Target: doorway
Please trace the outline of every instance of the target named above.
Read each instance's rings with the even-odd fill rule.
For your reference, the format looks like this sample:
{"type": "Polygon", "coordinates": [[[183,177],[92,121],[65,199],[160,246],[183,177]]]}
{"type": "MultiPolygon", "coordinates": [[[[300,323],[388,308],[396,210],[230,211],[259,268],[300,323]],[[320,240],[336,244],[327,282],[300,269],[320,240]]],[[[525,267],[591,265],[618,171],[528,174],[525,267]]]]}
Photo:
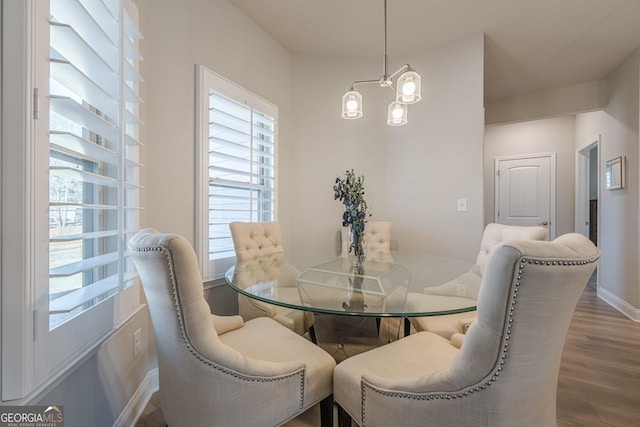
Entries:
{"type": "Polygon", "coordinates": [[[584,235],[590,239],[595,245],[598,245],[598,240],[599,198],[599,150],[600,136],[598,135],[589,140],[578,148],[576,154],[576,185],[575,216],[576,232],[584,235]]]}

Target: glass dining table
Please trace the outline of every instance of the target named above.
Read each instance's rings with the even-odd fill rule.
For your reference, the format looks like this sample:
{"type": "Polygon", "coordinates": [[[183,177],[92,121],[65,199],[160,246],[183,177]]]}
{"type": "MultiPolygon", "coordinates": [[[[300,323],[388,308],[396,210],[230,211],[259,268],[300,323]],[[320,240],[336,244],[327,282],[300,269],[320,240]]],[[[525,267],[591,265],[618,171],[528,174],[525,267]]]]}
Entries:
{"type": "Polygon", "coordinates": [[[353,266],[346,257],[328,257],[317,254],[296,252],[291,254],[280,253],[261,256],[245,261],[238,262],[225,273],[226,283],[238,292],[251,298],[275,305],[317,313],[381,318],[394,317],[405,319],[405,336],[409,333],[409,318],[468,312],[476,309],[476,301],[481,279],[478,267],[470,262],[434,255],[403,251],[395,251],[381,261],[367,260],[360,266],[353,266]]]}

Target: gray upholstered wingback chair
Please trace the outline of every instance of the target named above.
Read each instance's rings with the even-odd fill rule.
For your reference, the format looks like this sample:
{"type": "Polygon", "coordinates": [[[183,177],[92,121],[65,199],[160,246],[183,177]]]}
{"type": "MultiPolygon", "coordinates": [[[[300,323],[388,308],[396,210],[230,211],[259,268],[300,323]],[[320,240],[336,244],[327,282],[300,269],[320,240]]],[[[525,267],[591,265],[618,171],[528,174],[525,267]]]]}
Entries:
{"type": "MultiPolygon", "coordinates": [[[[411,293],[408,297],[408,305],[415,311],[429,311],[418,308],[423,304],[432,305],[434,299],[430,295],[459,298],[468,298],[477,299],[484,270],[493,252],[505,242],[511,240],[545,240],[548,236],[548,230],[541,226],[518,226],[490,223],[485,227],[475,265],[469,271],[449,282],[439,286],[424,288],[424,295],[411,293]]],[[[430,331],[449,339],[455,334],[464,334],[469,325],[476,317],[475,311],[471,312],[446,315],[411,318],[411,323],[417,331],[430,331]]]]}
{"type": "Polygon", "coordinates": [[[186,239],[177,235],[161,234],[147,228],[133,236],[128,244],[146,296],[155,334],[159,373],[159,395],[162,411],[168,426],[273,426],[282,424],[321,401],[322,425],[333,425],[332,374],[335,365],[334,359],[317,346],[271,319],[264,317],[246,322],[239,316],[213,316],[203,294],[202,280],[194,250],[186,239]]]}
{"type": "MultiPolygon", "coordinates": [[[[282,244],[280,223],[274,221],[269,222],[233,222],[229,225],[236,255],[237,261],[244,262],[267,255],[280,254],[285,253],[282,244]]],[[[282,307],[256,300],[242,294],[238,294],[239,313],[246,321],[259,317],[270,317],[302,336],[308,332],[310,338],[314,343],[318,343],[313,326],[315,320],[313,313],[282,307]]],[[[289,296],[292,303],[300,304],[300,298],[296,280],[299,272],[292,273],[287,287],[280,283],[280,298],[286,299],[286,293],[289,289],[289,296]]]]}
{"type": "Polygon", "coordinates": [[[587,238],[571,232],[552,241],[508,241],[495,250],[486,267],[478,300],[477,320],[472,323],[460,349],[450,344],[449,340],[431,332],[421,332],[340,362],[334,371],[334,397],[339,406],[339,419],[342,427],[350,414],[361,426],[440,426],[543,427],[556,425],[556,392],[559,369],[565,338],[575,307],[584,287],[595,268],[600,252],[587,238]]]}

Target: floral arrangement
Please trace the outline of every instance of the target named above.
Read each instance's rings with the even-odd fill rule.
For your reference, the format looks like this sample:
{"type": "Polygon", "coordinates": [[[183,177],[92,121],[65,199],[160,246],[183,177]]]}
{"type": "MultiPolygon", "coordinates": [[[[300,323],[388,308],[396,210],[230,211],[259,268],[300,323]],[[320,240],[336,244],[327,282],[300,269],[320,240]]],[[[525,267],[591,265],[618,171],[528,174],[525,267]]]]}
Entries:
{"type": "Polygon", "coordinates": [[[365,193],[364,188],[364,176],[356,177],[353,170],[347,170],[344,178],[337,177],[333,187],[334,193],[334,200],[340,200],[344,206],[344,211],[342,219],[342,223],[343,227],[349,227],[349,235],[350,239],[349,250],[349,254],[352,259],[352,263],[357,265],[364,262],[366,245],[364,237],[365,224],[368,213],[368,207],[364,197],[365,193]]]}
{"type": "Polygon", "coordinates": [[[334,200],[340,200],[344,206],[343,220],[342,222],[343,226],[353,228],[358,231],[363,232],[365,227],[368,206],[364,197],[365,193],[364,188],[364,175],[356,178],[353,170],[347,170],[344,178],[337,177],[333,187],[334,193],[334,200]]]}

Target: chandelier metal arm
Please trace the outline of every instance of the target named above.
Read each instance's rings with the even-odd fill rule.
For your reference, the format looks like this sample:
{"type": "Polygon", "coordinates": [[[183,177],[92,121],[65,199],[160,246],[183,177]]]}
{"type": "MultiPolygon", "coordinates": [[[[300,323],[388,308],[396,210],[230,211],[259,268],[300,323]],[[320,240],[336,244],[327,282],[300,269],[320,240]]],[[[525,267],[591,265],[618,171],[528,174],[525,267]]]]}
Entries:
{"type": "Polygon", "coordinates": [[[384,85],[381,83],[384,81],[381,76],[381,78],[380,79],[355,81],[351,84],[349,91],[354,91],[356,87],[356,85],[365,84],[376,83],[380,85],[382,87],[387,87],[392,89],[396,92],[396,86],[390,79],[388,84],[384,85]]]}
{"type": "Polygon", "coordinates": [[[379,79],[375,79],[355,81],[352,83],[349,90],[355,90],[356,85],[373,83],[377,83],[383,87],[391,87],[394,89],[396,89],[393,79],[403,72],[409,71],[413,70],[409,64],[405,64],[392,74],[391,75],[383,74],[379,79]]]}
{"type": "Polygon", "coordinates": [[[355,86],[358,85],[362,84],[375,83],[379,83],[380,81],[380,79],[372,79],[370,80],[366,80],[354,81],[351,85],[350,90],[355,90],[355,86]]]}
{"type": "Polygon", "coordinates": [[[408,64],[406,64],[404,65],[388,77],[392,80],[400,74],[407,71],[412,71],[412,67],[408,64]]]}

